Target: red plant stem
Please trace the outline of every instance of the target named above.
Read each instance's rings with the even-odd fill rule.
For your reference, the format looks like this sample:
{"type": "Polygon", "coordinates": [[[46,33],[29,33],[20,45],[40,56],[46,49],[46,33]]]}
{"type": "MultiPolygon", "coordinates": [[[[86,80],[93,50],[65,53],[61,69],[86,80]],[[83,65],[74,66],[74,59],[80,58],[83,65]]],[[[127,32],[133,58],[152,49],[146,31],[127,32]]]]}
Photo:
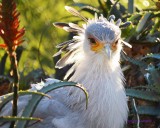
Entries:
{"type": "MultiPolygon", "coordinates": [[[[13,86],[13,93],[14,91],[13,96],[13,103],[12,112],[12,116],[17,116],[17,112],[18,108],[17,105],[18,97],[19,83],[19,75],[17,65],[16,52],[12,52],[14,53],[8,54],[10,55],[10,59],[12,68],[11,67],[13,76],[14,79],[13,86]]],[[[10,128],[13,128],[15,124],[15,121],[11,122],[10,128]]]]}
{"type": "MultiPolygon", "coordinates": [[[[16,10],[16,5],[15,0],[2,0],[0,4],[0,37],[4,40],[4,44],[0,44],[0,48],[1,47],[6,49],[10,59],[11,65],[11,75],[13,78],[14,79],[13,84],[13,101],[12,112],[12,116],[17,116],[17,112],[18,108],[17,103],[18,98],[19,82],[19,76],[17,64],[16,51],[17,47],[24,41],[21,39],[25,32],[24,28],[19,29],[19,17],[20,13],[16,10]]],[[[14,128],[15,122],[16,121],[12,121],[10,127],[10,128],[14,128]]]]}

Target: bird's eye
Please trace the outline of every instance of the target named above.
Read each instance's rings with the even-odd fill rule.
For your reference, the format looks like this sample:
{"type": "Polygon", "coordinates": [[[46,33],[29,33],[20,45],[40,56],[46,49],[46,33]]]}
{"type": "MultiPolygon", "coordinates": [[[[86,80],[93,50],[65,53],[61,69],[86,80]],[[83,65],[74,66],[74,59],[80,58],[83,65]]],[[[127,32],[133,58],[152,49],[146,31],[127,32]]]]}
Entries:
{"type": "Polygon", "coordinates": [[[118,40],[114,42],[116,43],[115,44],[119,43],[118,42],[118,40]]]}
{"type": "Polygon", "coordinates": [[[88,38],[91,44],[96,44],[96,42],[94,38],[88,38]]]}

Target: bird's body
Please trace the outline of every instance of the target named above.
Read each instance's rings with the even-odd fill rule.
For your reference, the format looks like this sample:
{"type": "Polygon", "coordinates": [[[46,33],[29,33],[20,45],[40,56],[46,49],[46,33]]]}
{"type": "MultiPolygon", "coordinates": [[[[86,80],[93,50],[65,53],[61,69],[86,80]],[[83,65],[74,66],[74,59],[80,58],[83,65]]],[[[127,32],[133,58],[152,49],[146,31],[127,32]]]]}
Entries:
{"type": "MultiPolygon", "coordinates": [[[[60,23],[57,23],[56,26],[63,26],[64,29],[68,31],[74,31],[78,32],[78,36],[75,36],[73,40],[58,46],[62,48],[65,46],[69,52],[66,56],[59,61],[56,66],[58,67],[62,67],[70,63],[74,63],[70,70],[66,73],[66,79],[74,70],[74,72],[69,81],[77,82],[83,85],[87,89],[89,96],[88,107],[86,110],[85,98],[84,93],[78,89],[73,87],[65,88],[58,89],[49,93],[49,95],[53,97],[52,99],[44,98],[42,100],[35,111],[34,116],[42,118],[45,121],[34,124],[34,125],[30,127],[38,128],[123,128],[124,124],[126,123],[128,114],[127,99],[125,94],[124,85],[124,79],[122,71],[119,63],[120,59],[120,53],[122,48],[122,44],[120,40],[121,32],[118,21],[116,25],[102,17],[99,18],[95,17],[96,19],[88,20],[86,25],[81,28],[74,24],[69,24],[67,27],[60,23]]],[[[28,102],[25,100],[30,98],[28,97],[22,97],[19,101],[19,106],[24,106],[28,102]]],[[[2,115],[8,115],[10,110],[5,109],[2,113],[2,115]]],[[[54,80],[49,79],[46,84],[54,82],[54,80]]],[[[67,9],[71,12],[76,11],[69,8],[67,9]]],[[[83,18],[85,17],[80,16],[82,19],[87,20],[83,18]]],[[[8,128],[5,125],[4,128],[8,128]]]]}

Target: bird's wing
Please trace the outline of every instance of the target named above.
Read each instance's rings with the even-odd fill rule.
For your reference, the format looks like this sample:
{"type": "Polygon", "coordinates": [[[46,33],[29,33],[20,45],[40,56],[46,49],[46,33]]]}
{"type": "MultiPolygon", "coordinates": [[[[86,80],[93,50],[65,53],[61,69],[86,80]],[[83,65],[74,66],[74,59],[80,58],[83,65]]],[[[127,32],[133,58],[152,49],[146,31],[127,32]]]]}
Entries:
{"type": "MultiPolygon", "coordinates": [[[[30,122],[29,126],[32,127],[45,128],[43,127],[52,128],[73,128],[77,126],[72,126],[78,123],[73,123],[73,122],[77,122],[79,113],[73,113],[71,109],[68,106],[66,102],[67,96],[68,98],[68,93],[66,89],[64,88],[59,88],[48,93],[52,98],[50,99],[46,97],[43,98],[38,105],[34,113],[33,117],[37,117],[42,119],[44,121],[36,123],[34,122],[30,122]]],[[[31,98],[31,96],[20,96],[18,102],[18,113],[19,117],[21,115],[24,108],[27,104],[31,98]]],[[[12,109],[12,103],[10,102],[3,108],[1,114],[0,112],[0,116],[7,116],[11,115],[12,109]]],[[[37,84],[33,85],[35,86],[32,85],[32,90],[40,89],[39,85],[37,84]]],[[[4,128],[8,128],[9,124],[10,123],[3,124],[5,125],[0,124],[0,127],[4,128]]],[[[48,79],[47,84],[50,84],[55,82],[55,79],[48,79]]],[[[2,98],[1,96],[0,98],[2,98]]]]}

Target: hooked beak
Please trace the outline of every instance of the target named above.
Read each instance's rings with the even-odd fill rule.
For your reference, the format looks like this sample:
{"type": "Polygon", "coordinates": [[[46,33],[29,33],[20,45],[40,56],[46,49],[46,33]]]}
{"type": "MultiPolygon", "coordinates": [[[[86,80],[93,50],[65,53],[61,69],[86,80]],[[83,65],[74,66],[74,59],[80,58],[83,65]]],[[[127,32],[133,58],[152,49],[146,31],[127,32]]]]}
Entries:
{"type": "Polygon", "coordinates": [[[111,59],[111,54],[112,50],[111,49],[110,44],[106,44],[105,48],[105,52],[106,52],[108,58],[111,59]]]}

